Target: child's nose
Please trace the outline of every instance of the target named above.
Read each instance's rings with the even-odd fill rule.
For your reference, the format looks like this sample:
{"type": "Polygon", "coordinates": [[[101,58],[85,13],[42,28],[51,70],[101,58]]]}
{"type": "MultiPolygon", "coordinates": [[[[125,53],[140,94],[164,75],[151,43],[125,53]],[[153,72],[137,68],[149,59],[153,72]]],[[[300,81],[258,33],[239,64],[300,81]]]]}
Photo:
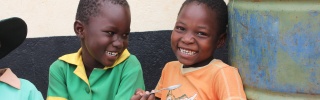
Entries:
{"type": "Polygon", "coordinates": [[[122,36],[115,35],[113,39],[112,45],[118,48],[122,48],[123,46],[124,39],[122,38],[120,37],[122,36]]]}
{"type": "Polygon", "coordinates": [[[190,44],[194,43],[195,39],[194,41],[194,36],[190,33],[186,33],[182,38],[181,40],[183,43],[190,44]]]}

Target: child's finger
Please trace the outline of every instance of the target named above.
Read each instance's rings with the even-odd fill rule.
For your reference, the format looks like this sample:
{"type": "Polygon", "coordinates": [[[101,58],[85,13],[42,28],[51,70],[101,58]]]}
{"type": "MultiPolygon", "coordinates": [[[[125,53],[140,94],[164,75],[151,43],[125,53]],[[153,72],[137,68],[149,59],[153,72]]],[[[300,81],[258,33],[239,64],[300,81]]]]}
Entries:
{"type": "Polygon", "coordinates": [[[149,95],[148,100],[155,100],[155,93],[154,95],[153,93],[149,95]]]}
{"type": "Polygon", "coordinates": [[[142,95],[142,96],[140,100],[148,100],[148,99],[150,95],[150,93],[151,92],[147,91],[143,94],[142,95]]]}
{"type": "Polygon", "coordinates": [[[142,94],[146,91],[143,91],[143,90],[139,88],[140,89],[136,89],[135,93],[136,95],[138,94],[142,94]]]}
{"type": "Polygon", "coordinates": [[[144,93],[140,100],[155,100],[155,98],[154,94],[149,92],[150,91],[146,91],[145,94],[144,93]]]}
{"type": "Polygon", "coordinates": [[[133,95],[130,100],[140,100],[142,96],[139,94],[135,94],[137,95],[133,95]]]}
{"type": "Polygon", "coordinates": [[[134,94],[131,98],[130,100],[140,100],[144,94],[146,92],[144,90],[140,89],[136,89],[135,93],[134,94]]]}

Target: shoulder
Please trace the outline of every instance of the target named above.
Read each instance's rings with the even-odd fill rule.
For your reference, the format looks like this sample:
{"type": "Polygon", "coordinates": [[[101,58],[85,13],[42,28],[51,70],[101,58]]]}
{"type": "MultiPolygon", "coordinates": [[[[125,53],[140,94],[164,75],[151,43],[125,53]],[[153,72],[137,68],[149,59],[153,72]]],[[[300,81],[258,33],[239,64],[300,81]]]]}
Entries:
{"type": "Polygon", "coordinates": [[[131,55],[124,61],[128,61],[139,62],[138,58],[134,55],[133,54],[129,54],[131,55]]]}
{"type": "Polygon", "coordinates": [[[66,54],[61,56],[55,61],[51,64],[51,66],[60,65],[60,66],[63,65],[70,64],[66,61],[64,60],[72,60],[72,62],[77,62],[73,60],[77,60],[82,58],[81,57],[80,58],[78,54],[77,56],[77,53],[69,53],[71,54],[66,54]]]}
{"type": "Polygon", "coordinates": [[[70,65],[64,61],[57,59],[59,60],[54,61],[50,66],[50,70],[56,69],[60,69],[65,67],[66,65],[70,65]]]}
{"type": "Polygon", "coordinates": [[[69,69],[75,69],[76,67],[76,65],[70,64],[62,60],[59,59],[55,61],[50,65],[49,70],[49,74],[52,75],[60,75],[68,73],[71,71],[73,72],[74,71],[69,69]]]}
{"type": "Polygon", "coordinates": [[[236,70],[238,69],[227,64],[220,60],[216,59],[215,58],[213,62],[209,64],[210,66],[215,68],[218,69],[227,69],[236,70]]]}
{"type": "Polygon", "coordinates": [[[30,82],[30,81],[25,79],[19,78],[21,85],[21,90],[26,91],[28,91],[37,90],[37,89],[34,84],[30,82]]]}
{"type": "Polygon", "coordinates": [[[21,92],[15,94],[20,96],[17,96],[21,98],[19,99],[23,98],[27,98],[29,100],[43,100],[43,97],[41,93],[36,87],[35,85],[28,80],[20,78],[19,78],[21,85],[20,89],[19,91],[21,92]]]}
{"type": "Polygon", "coordinates": [[[238,71],[238,69],[227,64],[221,61],[222,60],[215,59],[215,61],[213,61],[213,62],[209,64],[209,66],[213,71],[214,69],[214,73],[219,74],[223,73],[230,72],[238,71]]]}
{"type": "Polygon", "coordinates": [[[165,64],[167,65],[164,66],[178,66],[183,65],[178,61],[171,61],[165,64]]]}
{"type": "Polygon", "coordinates": [[[130,54],[130,56],[125,60],[121,63],[115,66],[118,66],[113,68],[115,68],[124,69],[122,68],[132,70],[134,69],[138,69],[141,70],[141,68],[142,70],[141,65],[139,61],[135,55],[130,54]]]}
{"type": "Polygon", "coordinates": [[[140,67],[140,63],[138,59],[135,55],[130,54],[130,55],[127,59],[122,62],[125,66],[130,65],[139,65],[140,67]]]}
{"type": "Polygon", "coordinates": [[[165,67],[164,65],[163,71],[167,70],[180,69],[180,65],[181,66],[183,65],[178,61],[171,61],[167,63],[166,63],[165,67]]]}
{"type": "MultiPolygon", "coordinates": [[[[213,76],[215,79],[215,81],[219,83],[219,81],[222,82],[230,81],[230,82],[235,84],[234,81],[239,82],[236,80],[241,80],[238,70],[238,69],[227,64],[226,64],[219,60],[216,61],[210,64],[211,65],[212,65],[211,69],[212,68],[214,72],[213,76]]],[[[227,84],[226,82],[225,84],[227,84]]]]}
{"type": "Polygon", "coordinates": [[[58,59],[55,61],[50,65],[57,65],[66,64],[66,62],[59,59],[58,59]]]}

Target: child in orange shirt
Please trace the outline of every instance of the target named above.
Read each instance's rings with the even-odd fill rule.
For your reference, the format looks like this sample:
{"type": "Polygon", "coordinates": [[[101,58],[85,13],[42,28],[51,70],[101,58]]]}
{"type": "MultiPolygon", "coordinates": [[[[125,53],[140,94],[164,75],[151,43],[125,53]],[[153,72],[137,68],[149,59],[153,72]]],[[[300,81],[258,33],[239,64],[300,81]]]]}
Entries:
{"type": "Polygon", "coordinates": [[[228,18],[227,6],[223,0],[186,0],[183,4],[179,12],[175,26],[171,36],[171,47],[178,60],[167,63],[162,71],[161,77],[155,90],[158,90],[178,84],[178,87],[174,89],[169,89],[158,92],[154,95],[152,93],[138,89],[131,99],[133,100],[138,99],[155,99],[155,96],[164,100],[215,100],[244,100],[246,97],[240,76],[237,69],[228,65],[217,59],[213,56],[215,49],[220,47],[225,43],[228,18]]]}

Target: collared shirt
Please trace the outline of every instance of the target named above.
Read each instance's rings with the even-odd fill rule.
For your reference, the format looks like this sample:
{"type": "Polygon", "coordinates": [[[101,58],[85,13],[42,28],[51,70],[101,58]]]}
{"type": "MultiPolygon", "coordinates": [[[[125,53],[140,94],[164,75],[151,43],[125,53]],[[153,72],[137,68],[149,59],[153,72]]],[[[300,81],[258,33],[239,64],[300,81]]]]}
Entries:
{"type": "Polygon", "coordinates": [[[220,60],[214,59],[207,65],[202,67],[194,68],[182,68],[183,64],[177,61],[173,61],[166,64],[162,72],[161,77],[156,88],[156,90],[179,84],[177,88],[172,90],[164,90],[155,94],[155,96],[160,98],[163,100],[169,99],[174,100],[178,99],[179,100],[245,100],[246,97],[241,79],[237,69],[228,65],[224,63],[220,60]]]}
{"type": "Polygon", "coordinates": [[[37,90],[37,89],[30,81],[23,79],[20,78],[20,79],[12,72],[10,68],[6,68],[4,69],[0,69],[0,96],[1,100],[43,100],[43,98],[41,92],[37,90]]]}
{"type": "Polygon", "coordinates": [[[87,77],[82,59],[81,52],[80,48],[79,51],[75,53],[65,55],[61,57],[50,66],[49,73],[49,80],[48,95],[47,100],[129,100],[134,93],[137,88],[145,89],[142,70],[140,63],[136,57],[125,50],[112,66],[107,66],[103,68],[94,68],[88,79],[87,77]]]}

